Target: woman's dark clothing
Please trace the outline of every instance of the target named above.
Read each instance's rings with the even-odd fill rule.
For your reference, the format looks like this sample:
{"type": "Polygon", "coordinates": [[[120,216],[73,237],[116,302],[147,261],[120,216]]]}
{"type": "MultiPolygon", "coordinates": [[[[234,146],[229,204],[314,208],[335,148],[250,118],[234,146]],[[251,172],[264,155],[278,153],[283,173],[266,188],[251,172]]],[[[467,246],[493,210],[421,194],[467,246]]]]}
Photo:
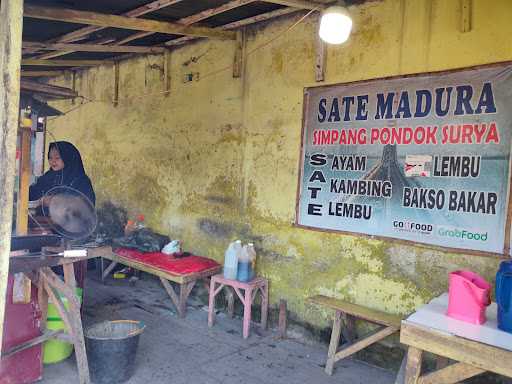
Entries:
{"type": "MultiPolygon", "coordinates": [[[[29,187],[29,201],[37,200],[44,196],[46,192],[57,186],[69,186],[81,192],[95,205],[95,194],[90,180],[85,172],[80,154],[77,148],[71,143],[64,141],[53,142],[49,145],[48,158],[52,149],[57,149],[64,164],[64,168],[58,172],[51,169],[38,179],[36,183],[29,187]]],[[[75,277],[78,286],[84,288],[85,277],[87,269],[87,261],[74,262],[75,277]]]]}
{"type": "Polygon", "coordinates": [[[49,147],[48,156],[49,158],[50,150],[55,149],[59,152],[60,156],[64,163],[64,168],[58,172],[51,169],[38,179],[34,185],[30,186],[29,195],[29,200],[36,200],[44,196],[44,194],[54,187],[59,186],[69,186],[83,193],[95,205],[95,194],[90,180],[85,172],[80,154],[76,147],[70,143],[63,140],[58,142],[52,142],[49,147]]]}

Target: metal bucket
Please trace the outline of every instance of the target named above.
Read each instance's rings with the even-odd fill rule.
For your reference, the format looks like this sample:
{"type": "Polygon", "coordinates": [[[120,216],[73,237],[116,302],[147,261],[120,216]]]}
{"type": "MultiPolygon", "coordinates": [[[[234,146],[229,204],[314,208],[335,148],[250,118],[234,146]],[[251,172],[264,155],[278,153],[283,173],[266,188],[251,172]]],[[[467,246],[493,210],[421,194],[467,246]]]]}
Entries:
{"type": "Polygon", "coordinates": [[[94,383],[103,384],[110,384],[121,383],[129,379],[133,374],[135,366],[135,358],[140,335],[143,331],[145,327],[144,322],[128,320],[120,320],[116,321],[107,321],[92,326],[86,329],[85,334],[85,338],[91,379],[94,383]]]}

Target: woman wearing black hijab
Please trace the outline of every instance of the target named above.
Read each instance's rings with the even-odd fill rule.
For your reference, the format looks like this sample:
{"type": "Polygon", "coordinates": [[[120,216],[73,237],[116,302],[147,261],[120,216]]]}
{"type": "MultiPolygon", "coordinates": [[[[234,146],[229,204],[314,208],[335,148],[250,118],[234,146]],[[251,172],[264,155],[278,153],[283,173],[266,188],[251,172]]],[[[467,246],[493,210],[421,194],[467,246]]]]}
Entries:
{"type": "MultiPolygon", "coordinates": [[[[37,181],[34,185],[30,186],[29,197],[29,201],[40,200],[41,205],[46,205],[44,197],[47,192],[53,188],[59,186],[68,186],[77,190],[83,194],[95,205],[95,194],[90,180],[85,172],[80,154],[77,148],[71,143],[63,141],[49,143],[48,158],[50,169],[42,176],[37,181]]],[[[84,287],[85,276],[87,268],[87,261],[74,263],[75,274],[78,286],[82,288],[84,287]]]]}
{"type": "Polygon", "coordinates": [[[53,142],[49,145],[48,158],[50,169],[42,176],[37,181],[34,185],[30,186],[29,195],[29,201],[40,200],[51,188],[58,186],[69,186],[81,192],[90,200],[93,205],[95,204],[95,194],[90,180],[85,172],[80,154],[77,148],[71,143],[64,141],[53,142]]]}

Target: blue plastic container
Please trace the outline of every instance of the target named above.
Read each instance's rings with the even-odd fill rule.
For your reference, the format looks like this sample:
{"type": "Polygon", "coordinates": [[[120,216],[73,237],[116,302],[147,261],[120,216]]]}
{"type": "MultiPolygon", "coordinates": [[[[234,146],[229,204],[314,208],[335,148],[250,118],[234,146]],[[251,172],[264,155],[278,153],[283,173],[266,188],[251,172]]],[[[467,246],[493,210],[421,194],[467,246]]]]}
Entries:
{"type": "Polygon", "coordinates": [[[512,333],[512,261],[505,261],[501,263],[496,276],[496,299],[498,307],[498,328],[507,332],[512,333]]]}
{"type": "Polygon", "coordinates": [[[252,262],[243,262],[239,261],[238,265],[237,280],[243,282],[247,282],[251,281],[254,277],[254,271],[252,267],[252,262]]]}

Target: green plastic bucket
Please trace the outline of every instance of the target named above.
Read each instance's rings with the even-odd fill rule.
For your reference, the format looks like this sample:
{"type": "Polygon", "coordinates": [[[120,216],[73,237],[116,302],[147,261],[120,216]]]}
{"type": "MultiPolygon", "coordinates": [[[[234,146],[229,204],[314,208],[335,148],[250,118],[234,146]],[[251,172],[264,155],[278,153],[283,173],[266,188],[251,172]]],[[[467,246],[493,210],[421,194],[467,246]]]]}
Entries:
{"type": "MultiPolygon", "coordinates": [[[[43,364],[49,364],[56,363],[64,360],[72,354],[73,350],[73,344],[67,342],[52,339],[43,343],[43,364]]],[[[55,305],[49,301],[48,305],[47,322],[47,330],[58,330],[65,329],[65,325],[60,316],[55,305]]],[[[76,292],[81,303],[83,292],[81,288],[76,288],[76,292]]],[[[66,298],[61,296],[63,303],[66,308],[69,308],[69,304],[66,298]]]]}

